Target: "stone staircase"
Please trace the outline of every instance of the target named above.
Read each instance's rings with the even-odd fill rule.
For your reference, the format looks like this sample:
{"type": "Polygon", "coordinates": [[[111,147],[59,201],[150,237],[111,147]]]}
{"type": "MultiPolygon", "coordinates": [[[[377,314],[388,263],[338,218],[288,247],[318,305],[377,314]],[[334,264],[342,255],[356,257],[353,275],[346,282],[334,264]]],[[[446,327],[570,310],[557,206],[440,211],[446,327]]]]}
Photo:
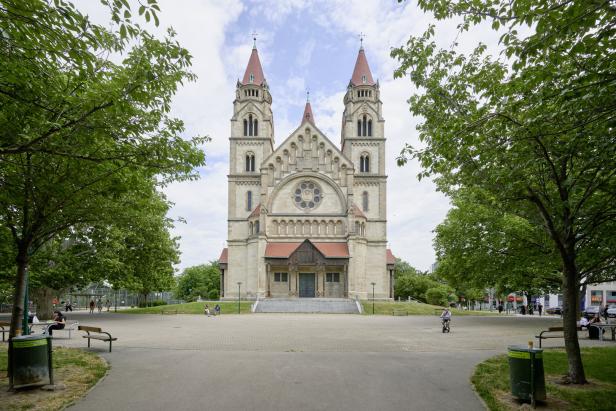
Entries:
{"type": "Polygon", "coordinates": [[[352,299],[340,298],[303,298],[289,299],[268,298],[259,300],[255,309],[255,313],[323,313],[346,314],[358,314],[359,312],[356,302],[352,299]]]}

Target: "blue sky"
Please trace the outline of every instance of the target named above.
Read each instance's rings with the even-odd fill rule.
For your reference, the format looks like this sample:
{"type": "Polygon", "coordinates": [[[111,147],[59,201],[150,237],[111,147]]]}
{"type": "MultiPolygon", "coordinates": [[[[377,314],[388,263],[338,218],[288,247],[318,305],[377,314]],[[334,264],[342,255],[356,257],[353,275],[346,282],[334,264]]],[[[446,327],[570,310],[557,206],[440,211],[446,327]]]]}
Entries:
{"type": "MultiPolygon", "coordinates": [[[[180,236],[181,262],[178,269],[217,259],[225,243],[227,232],[227,207],[228,139],[236,81],[243,75],[252,47],[252,31],[258,32],[257,45],[266,78],[272,93],[276,142],[280,143],[299,125],[308,87],[317,126],[335,143],[339,144],[344,92],[350,79],[359,47],[359,32],[366,33],[364,44],[373,76],[380,81],[387,142],[388,204],[388,240],[395,255],[422,269],[428,269],[435,259],[432,247],[433,228],[444,219],[450,203],[429,180],[417,181],[418,165],[413,162],[402,168],[395,166],[395,158],[405,143],[418,144],[415,126],[419,120],[410,115],[407,100],[413,91],[409,79],[393,79],[396,62],[389,56],[391,48],[404,44],[411,35],[419,35],[433,21],[422,14],[411,1],[400,4],[394,0],[161,0],[160,27],[147,26],[150,31],[162,34],[170,25],[175,29],[179,42],[193,54],[193,70],[199,79],[181,88],[174,99],[173,114],[185,121],[188,135],[209,135],[213,140],[204,146],[207,156],[207,166],[201,169],[201,180],[174,184],[164,189],[167,196],[175,204],[169,215],[174,218],[183,217],[188,222],[176,224],[175,234],[180,236]]],[[[105,10],[92,0],[79,0],[76,4],[98,22],[107,21],[105,10]]],[[[438,42],[445,47],[456,39],[455,23],[437,24],[438,42]]],[[[492,38],[481,32],[467,35],[469,44],[492,38]]]]}

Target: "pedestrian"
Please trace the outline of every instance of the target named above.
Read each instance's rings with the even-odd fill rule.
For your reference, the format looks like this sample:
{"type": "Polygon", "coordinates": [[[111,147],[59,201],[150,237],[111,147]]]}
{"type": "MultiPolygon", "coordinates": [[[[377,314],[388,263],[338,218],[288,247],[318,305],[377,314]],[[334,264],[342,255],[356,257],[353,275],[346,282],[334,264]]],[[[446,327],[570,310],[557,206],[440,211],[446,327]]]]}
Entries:
{"type": "Polygon", "coordinates": [[[601,310],[601,312],[605,322],[607,323],[608,321],[608,309],[607,305],[604,305],[601,310]]]}
{"type": "Polygon", "coordinates": [[[93,314],[94,313],[95,303],[93,299],[92,298],[89,304],[90,314],[93,314]]]}
{"type": "Polygon", "coordinates": [[[204,310],[205,314],[209,317],[210,317],[210,309],[208,305],[206,303],[204,310]]]}
{"type": "Polygon", "coordinates": [[[71,311],[71,312],[73,311],[71,302],[70,301],[70,300],[66,302],[65,307],[65,311],[71,311]]]}
{"type": "Polygon", "coordinates": [[[216,315],[220,315],[221,311],[221,308],[219,304],[216,304],[214,308],[215,314],[216,315]]]}
{"type": "Polygon", "coordinates": [[[503,306],[502,301],[500,304],[499,302],[498,309],[499,314],[502,314],[503,310],[503,306]]]}
{"type": "Polygon", "coordinates": [[[543,307],[541,303],[539,303],[538,306],[538,310],[539,316],[542,316],[542,313],[543,307]]]}
{"type": "Polygon", "coordinates": [[[96,303],[99,314],[100,313],[102,312],[103,304],[101,298],[99,297],[96,303]]]}
{"type": "Polygon", "coordinates": [[[108,312],[110,311],[111,303],[109,299],[107,299],[105,304],[107,309],[107,313],[108,312]]]}
{"type": "Polygon", "coordinates": [[[522,315],[526,315],[526,307],[523,305],[522,304],[520,310],[522,315]]]}

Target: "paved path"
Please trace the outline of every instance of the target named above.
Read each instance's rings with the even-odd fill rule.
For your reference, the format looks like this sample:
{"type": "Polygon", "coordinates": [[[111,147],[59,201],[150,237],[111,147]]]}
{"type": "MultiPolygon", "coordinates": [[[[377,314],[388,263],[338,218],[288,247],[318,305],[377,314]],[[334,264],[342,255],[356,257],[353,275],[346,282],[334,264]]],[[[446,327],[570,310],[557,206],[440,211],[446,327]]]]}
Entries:
{"type": "MultiPolygon", "coordinates": [[[[347,315],[307,315],[285,314],[225,315],[218,318],[193,315],[132,315],[105,313],[96,315],[76,314],[69,317],[87,325],[95,325],[111,331],[118,339],[111,353],[106,353],[106,344],[93,340],[93,348],[109,361],[112,367],[106,378],[80,402],[71,407],[70,411],[149,410],[380,410],[482,410],[483,406],[471,389],[469,379],[475,364],[496,353],[505,351],[507,344],[525,344],[539,329],[558,323],[559,319],[507,317],[454,317],[451,334],[441,334],[437,317],[419,316],[399,317],[347,315]]],[[[84,348],[86,340],[75,336],[71,339],[54,338],[54,344],[84,348]]],[[[550,344],[562,344],[561,340],[548,340],[550,344]]]]}

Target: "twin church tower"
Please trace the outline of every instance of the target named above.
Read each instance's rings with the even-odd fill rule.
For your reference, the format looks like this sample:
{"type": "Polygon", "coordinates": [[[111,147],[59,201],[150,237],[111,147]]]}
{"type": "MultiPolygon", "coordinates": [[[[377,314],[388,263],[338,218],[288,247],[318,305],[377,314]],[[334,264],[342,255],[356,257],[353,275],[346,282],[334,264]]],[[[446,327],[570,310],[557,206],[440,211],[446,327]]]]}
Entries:
{"type": "Polygon", "coordinates": [[[387,247],[386,191],[384,122],[378,82],[373,79],[363,47],[359,51],[353,72],[344,99],[340,150],[319,129],[308,101],[298,128],[279,145],[275,147],[272,98],[259,58],[258,51],[254,46],[243,79],[237,83],[230,137],[230,168],[228,178],[228,247],[223,250],[219,260],[221,272],[221,298],[226,299],[248,298],[370,298],[374,289],[376,298],[393,298],[394,257],[387,247]]]}

